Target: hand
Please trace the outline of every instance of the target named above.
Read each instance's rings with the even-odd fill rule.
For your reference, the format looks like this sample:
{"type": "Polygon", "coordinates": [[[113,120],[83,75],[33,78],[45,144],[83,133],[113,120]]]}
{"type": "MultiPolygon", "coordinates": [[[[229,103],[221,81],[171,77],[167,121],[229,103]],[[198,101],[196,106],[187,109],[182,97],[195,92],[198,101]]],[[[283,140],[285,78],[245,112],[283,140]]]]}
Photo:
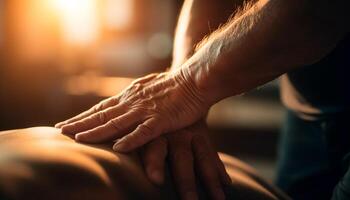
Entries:
{"type": "Polygon", "coordinates": [[[182,128],[192,124],[206,114],[209,108],[200,92],[188,78],[180,70],[176,72],[168,72],[157,74],[152,74],[136,80],[126,89],[118,95],[105,100],[94,106],[90,109],[70,119],[56,125],[57,128],[62,128],[62,133],[75,135],[75,139],[82,142],[94,143],[117,139],[123,137],[113,147],[116,151],[123,152],[128,152],[137,148],[166,132],[171,132],[182,128]]]}
{"type": "Polygon", "coordinates": [[[147,144],[142,151],[142,157],[146,174],[152,182],[158,185],[162,184],[164,180],[164,168],[167,156],[169,157],[171,172],[172,170],[172,176],[181,198],[185,200],[189,199],[190,200],[198,199],[196,188],[196,182],[195,173],[209,192],[211,199],[226,199],[222,187],[224,185],[229,185],[231,181],[218,155],[210,143],[207,133],[207,128],[204,122],[200,122],[190,127],[173,133],[171,133],[160,137],[147,144]]]}

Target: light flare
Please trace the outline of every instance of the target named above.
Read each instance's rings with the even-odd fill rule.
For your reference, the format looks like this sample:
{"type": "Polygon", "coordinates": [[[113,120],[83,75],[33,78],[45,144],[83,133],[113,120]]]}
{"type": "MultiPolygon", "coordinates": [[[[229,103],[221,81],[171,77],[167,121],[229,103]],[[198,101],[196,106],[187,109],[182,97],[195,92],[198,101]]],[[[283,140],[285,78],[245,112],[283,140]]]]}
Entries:
{"type": "Polygon", "coordinates": [[[66,42],[76,44],[85,44],[90,43],[94,41],[98,38],[99,32],[98,7],[97,0],[54,0],[53,4],[57,12],[61,25],[63,36],[66,42]]]}
{"type": "Polygon", "coordinates": [[[106,26],[111,29],[120,30],[120,29],[124,29],[130,25],[131,23],[133,12],[134,1],[132,0],[106,0],[106,4],[105,19],[106,26]]]}

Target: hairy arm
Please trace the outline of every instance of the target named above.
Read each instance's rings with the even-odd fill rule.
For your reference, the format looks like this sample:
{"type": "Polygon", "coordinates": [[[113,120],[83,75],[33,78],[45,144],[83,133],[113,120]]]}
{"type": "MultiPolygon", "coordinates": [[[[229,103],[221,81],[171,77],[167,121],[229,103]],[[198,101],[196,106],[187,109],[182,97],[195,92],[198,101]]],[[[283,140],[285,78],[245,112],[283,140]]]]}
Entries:
{"type": "MultiPolygon", "coordinates": [[[[248,6],[238,15],[224,26],[215,32],[198,47],[196,52],[180,67],[171,71],[158,74],[152,74],[138,79],[122,92],[97,104],[90,109],[55,126],[62,128],[63,133],[75,135],[77,141],[94,143],[122,138],[115,144],[114,149],[120,152],[129,152],[149,142],[163,134],[176,131],[189,126],[202,119],[206,114],[211,105],[228,96],[236,95],[269,81],[284,73],[303,65],[315,62],[329,52],[349,30],[348,0],[260,0],[252,6],[248,6]]],[[[181,50],[181,42],[174,47],[181,50]]],[[[191,26],[187,25],[185,29],[190,30],[191,26]]]]}
{"type": "Polygon", "coordinates": [[[241,93],[274,79],[280,75],[303,65],[312,63],[320,59],[333,48],[336,44],[349,30],[348,2],[344,0],[329,1],[325,0],[318,1],[314,0],[305,1],[285,0],[260,0],[251,6],[247,5],[242,12],[223,27],[215,32],[200,45],[195,54],[182,65],[179,71],[187,82],[193,82],[195,86],[200,92],[202,97],[206,98],[210,105],[224,98],[241,93]],[[229,82],[230,86],[226,87],[229,82]]]}
{"type": "Polygon", "coordinates": [[[221,1],[213,0],[185,0],[181,10],[176,29],[175,36],[173,52],[173,57],[172,61],[171,68],[174,69],[181,66],[185,61],[193,55],[196,46],[204,37],[212,32],[228,21],[230,17],[239,7],[243,5],[244,0],[219,0],[221,1]]]}
{"type": "MultiPolygon", "coordinates": [[[[166,160],[172,170],[171,173],[180,198],[183,199],[198,199],[196,176],[205,187],[209,196],[213,199],[224,199],[226,194],[224,192],[223,185],[226,187],[232,183],[217,153],[211,144],[207,134],[205,122],[201,122],[177,132],[170,133],[165,136],[160,137],[145,145],[142,152],[142,159],[146,173],[150,180],[156,184],[162,184],[164,181],[166,160]]],[[[171,70],[175,70],[183,64],[187,59],[193,55],[196,46],[203,38],[221,25],[228,21],[230,17],[237,8],[243,4],[243,0],[222,0],[218,2],[217,0],[185,0],[179,17],[175,37],[171,70]]]]}

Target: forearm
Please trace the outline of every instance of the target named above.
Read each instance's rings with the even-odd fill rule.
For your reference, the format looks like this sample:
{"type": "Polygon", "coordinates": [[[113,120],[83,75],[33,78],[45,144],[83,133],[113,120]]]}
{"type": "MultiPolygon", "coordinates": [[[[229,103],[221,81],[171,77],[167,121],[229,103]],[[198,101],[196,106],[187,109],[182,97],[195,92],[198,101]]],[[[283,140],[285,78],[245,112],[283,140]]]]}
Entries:
{"type": "Polygon", "coordinates": [[[217,0],[185,0],[182,8],[179,17],[175,34],[173,53],[173,58],[171,68],[175,69],[183,64],[187,59],[193,55],[196,46],[205,36],[210,34],[212,31],[217,29],[222,24],[224,24],[235,11],[237,8],[243,4],[243,0],[222,0],[218,2],[217,0]]]}
{"type": "Polygon", "coordinates": [[[300,66],[312,63],[320,59],[333,48],[340,39],[348,32],[349,22],[346,22],[346,1],[329,2],[325,1],[315,1],[271,0],[269,1],[260,1],[251,8],[245,11],[243,15],[233,20],[223,28],[216,32],[203,43],[196,53],[181,66],[181,73],[184,79],[189,79],[208,101],[212,104],[228,96],[235,95],[256,87],[300,66]]]}

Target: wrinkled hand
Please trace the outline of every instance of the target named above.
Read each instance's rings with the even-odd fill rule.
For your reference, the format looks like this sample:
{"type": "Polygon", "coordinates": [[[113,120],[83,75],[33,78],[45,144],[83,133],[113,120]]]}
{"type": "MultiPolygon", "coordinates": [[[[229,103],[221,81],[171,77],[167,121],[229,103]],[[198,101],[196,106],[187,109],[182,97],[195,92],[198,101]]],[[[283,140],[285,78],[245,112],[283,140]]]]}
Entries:
{"type": "Polygon", "coordinates": [[[196,184],[195,173],[206,188],[212,200],[213,199],[226,199],[222,187],[231,183],[230,178],[226,172],[225,168],[218,155],[210,143],[207,133],[207,128],[204,122],[198,122],[190,127],[173,133],[167,134],[156,139],[146,145],[142,150],[142,157],[147,176],[154,183],[158,185],[162,184],[164,180],[164,172],[166,157],[168,156],[172,175],[176,186],[180,195],[181,199],[188,200],[198,199],[196,191],[196,184]]]}
{"type": "Polygon", "coordinates": [[[92,108],[74,117],[63,122],[56,124],[56,128],[62,128],[62,133],[75,135],[75,139],[82,142],[95,143],[118,139],[122,137],[114,146],[114,150],[121,152],[128,152],[145,144],[164,133],[174,131],[183,128],[192,124],[204,116],[207,112],[209,108],[201,94],[191,81],[180,71],[175,72],[168,72],[157,74],[152,74],[136,80],[126,89],[118,95],[105,100],[92,107],[92,108]]]}

